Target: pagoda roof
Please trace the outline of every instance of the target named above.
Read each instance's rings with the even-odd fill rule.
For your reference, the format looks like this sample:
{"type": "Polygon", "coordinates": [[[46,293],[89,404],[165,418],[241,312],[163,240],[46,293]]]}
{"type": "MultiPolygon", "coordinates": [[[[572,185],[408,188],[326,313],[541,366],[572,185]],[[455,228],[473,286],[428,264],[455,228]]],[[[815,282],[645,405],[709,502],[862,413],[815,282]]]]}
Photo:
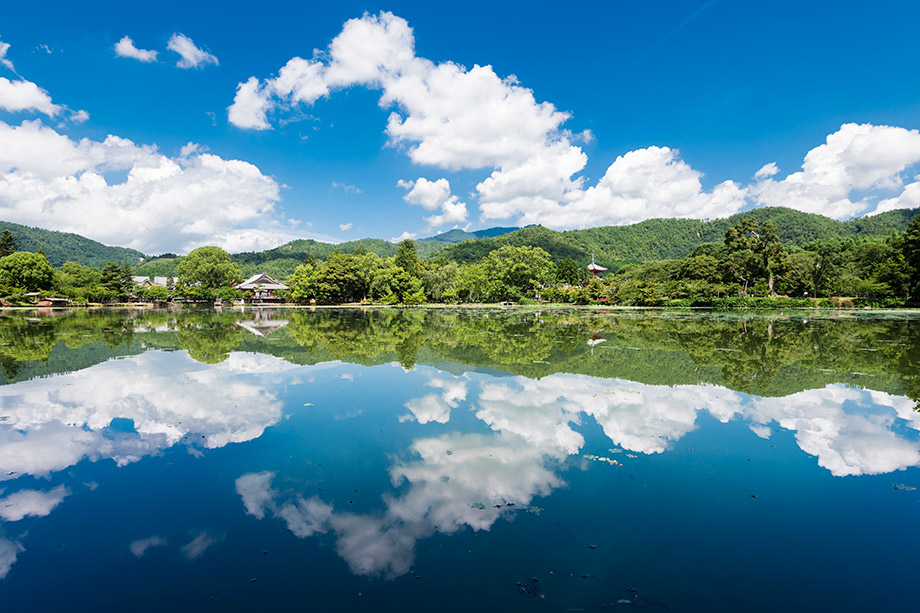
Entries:
{"type": "Polygon", "coordinates": [[[247,290],[257,289],[264,290],[275,290],[273,289],[284,290],[289,289],[289,287],[275,280],[263,272],[255,275],[235,286],[236,289],[247,290]]]}
{"type": "Polygon", "coordinates": [[[601,272],[609,270],[607,268],[603,267],[592,262],[592,263],[587,266],[588,270],[601,272]]]}

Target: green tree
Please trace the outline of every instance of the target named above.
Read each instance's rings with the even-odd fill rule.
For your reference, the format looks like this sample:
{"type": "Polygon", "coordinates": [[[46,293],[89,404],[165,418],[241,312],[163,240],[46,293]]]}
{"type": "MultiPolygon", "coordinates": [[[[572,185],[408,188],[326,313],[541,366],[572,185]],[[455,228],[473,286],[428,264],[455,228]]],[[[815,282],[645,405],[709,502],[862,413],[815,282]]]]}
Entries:
{"type": "Polygon", "coordinates": [[[0,234],[0,257],[4,257],[13,253],[19,249],[20,244],[16,239],[9,229],[4,229],[0,234]]]}
{"type": "Polygon", "coordinates": [[[421,264],[418,258],[417,251],[414,241],[410,239],[405,239],[398,244],[397,251],[394,261],[395,265],[400,267],[414,277],[421,277],[421,264]]]}
{"type": "Polygon", "coordinates": [[[51,288],[54,280],[55,272],[43,253],[23,252],[19,251],[0,258],[0,283],[15,288],[19,288],[27,291],[46,290],[51,288]]]}
{"type": "Polygon", "coordinates": [[[204,290],[212,290],[230,286],[242,276],[239,266],[231,260],[228,253],[224,250],[215,246],[204,246],[191,251],[178,266],[178,274],[180,283],[187,286],[197,285],[204,290]]]}
{"type": "Polygon", "coordinates": [[[556,276],[559,283],[574,285],[579,283],[580,277],[579,268],[577,264],[572,258],[567,256],[567,257],[558,262],[556,276]]]}
{"type": "Polygon", "coordinates": [[[547,252],[538,247],[504,245],[488,254],[482,264],[485,275],[488,280],[488,299],[495,301],[514,299],[524,296],[534,296],[540,287],[549,283],[555,275],[555,268],[547,252]]]}
{"type": "Polygon", "coordinates": [[[290,298],[296,302],[305,302],[316,298],[315,288],[316,278],[316,271],[315,260],[310,260],[297,267],[288,279],[287,284],[290,288],[290,298]]]}
{"type": "Polygon", "coordinates": [[[433,263],[425,267],[422,276],[422,281],[425,294],[432,302],[441,302],[447,298],[457,296],[456,286],[460,268],[458,264],[454,262],[443,262],[433,263]]]}
{"type": "Polygon", "coordinates": [[[784,253],[784,249],[776,233],[776,229],[772,221],[768,220],[758,225],[756,218],[748,217],[726,230],[724,243],[727,251],[727,268],[735,279],[726,279],[732,281],[740,279],[745,290],[754,286],[759,278],[765,278],[769,295],[775,296],[774,286],[778,268],[782,261],[781,255],[784,253]]]}
{"type": "Polygon", "coordinates": [[[914,216],[908,225],[903,238],[903,249],[904,259],[907,265],[909,279],[908,284],[911,298],[914,300],[920,299],[920,214],[914,216]]]}

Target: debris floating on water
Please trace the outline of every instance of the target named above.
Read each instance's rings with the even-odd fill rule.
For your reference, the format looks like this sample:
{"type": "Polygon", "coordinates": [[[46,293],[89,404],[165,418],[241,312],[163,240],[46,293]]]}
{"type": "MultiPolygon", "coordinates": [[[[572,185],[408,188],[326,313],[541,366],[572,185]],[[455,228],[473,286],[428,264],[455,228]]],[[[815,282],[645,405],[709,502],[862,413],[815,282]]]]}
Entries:
{"type": "Polygon", "coordinates": [[[545,598],[538,578],[534,577],[527,582],[519,581],[517,583],[520,593],[537,598],[545,598]]]}
{"type": "Polygon", "coordinates": [[[583,457],[588,460],[601,462],[616,466],[623,466],[620,462],[605,456],[598,456],[590,454],[585,454],[583,457]]]}

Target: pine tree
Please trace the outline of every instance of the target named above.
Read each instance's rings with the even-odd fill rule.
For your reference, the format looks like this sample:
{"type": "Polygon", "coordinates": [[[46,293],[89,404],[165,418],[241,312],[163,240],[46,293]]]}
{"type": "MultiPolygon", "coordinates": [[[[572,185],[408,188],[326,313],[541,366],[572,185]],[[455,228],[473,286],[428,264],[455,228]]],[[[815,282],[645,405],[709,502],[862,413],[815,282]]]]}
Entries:
{"type": "Polygon", "coordinates": [[[11,254],[19,250],[20,244],[16,239],[9,229],[4,229],[0,234],[0,258],[11,254]]]}

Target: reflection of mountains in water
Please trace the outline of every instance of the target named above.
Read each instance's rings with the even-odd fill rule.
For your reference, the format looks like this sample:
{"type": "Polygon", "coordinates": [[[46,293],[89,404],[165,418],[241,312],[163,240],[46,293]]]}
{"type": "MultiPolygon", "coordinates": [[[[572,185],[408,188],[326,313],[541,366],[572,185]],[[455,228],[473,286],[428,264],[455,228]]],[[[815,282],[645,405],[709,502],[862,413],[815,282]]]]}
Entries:
{"type": "Polygon", "coordinates": [[[665,313],[654,311],[595,311],[566,309],[544,311],[355,309],[257,309],[249,311],[78,312],[30,321],[20,315],[7,313],[0,320],[0,362],[8,382],[75,370],[115,357],[151,349],[186,349],[195,360],[218,364],[234,351],[271,354],[298,365],[337,360],[367,365],[399,361],[402,365],[451,363],[451,370],[499,370],[530,377],[543,377],[557,373],[573,373],[666,385],[710,383],[753,394],[779,396],[840,383],[920,398],[920,317],[915,315],[881,316],[815,317],[815,313],[776,315],[665,313]]]}

